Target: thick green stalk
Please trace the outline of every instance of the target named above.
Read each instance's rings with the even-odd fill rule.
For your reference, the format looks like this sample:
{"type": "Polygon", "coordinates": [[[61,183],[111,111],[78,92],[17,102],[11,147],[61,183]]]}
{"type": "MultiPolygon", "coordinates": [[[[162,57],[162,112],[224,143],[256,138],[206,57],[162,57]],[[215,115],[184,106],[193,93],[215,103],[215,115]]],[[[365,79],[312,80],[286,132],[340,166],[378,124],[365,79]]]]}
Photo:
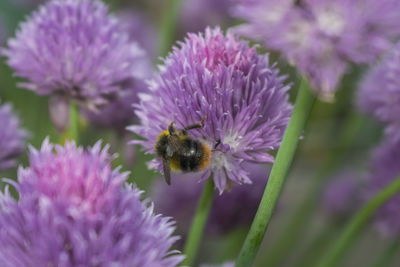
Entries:
{"type": "Polygon", "coordinates": [[[396,237],[385,247],[383,251],[371,265],[371,267],[385,267],[390,266],[390,265],[398,254],[398,253],[400,246],[399,238],[397,237],[396,237]]]}
{"type": "Polygon", "coordinates": [[[339,266],[338,264],[341,259],[348,250],[351,244],[356,241],[357,238],[364,227],[371,218],[378,208],[382,205],[397,193],[400,192],[400,175],[395,180],[384,188],[357,213],[351,220],[347,225],[342,233],[337,240],[331,247],[321,260],[318,266],[323,267],[339,266]]]}
{"type": "Polygon", "coordinates": [[[300,204],[286,224],[282,228],[282,234],[277,240],[272,248],[267,252],[268,256],[266,261],[266,265],[271,266],[279,266],[287,257],[290,252],[296,245],[305,231],[305,229],[314,213],[316,205],[320,196],[320,191],[328,180],[327,177],[342,163],[345,158],[345,156],[359,133],[362,126],[365,121],[364,117],[356,113],[352,113],[345,122],[336,142],[337,144],[329,154],[328,152],[328,156],[316,173],[311,179],[312,180],[312,184],[304,199],[300,204]]]}
{"type": "Polygon", "coordinates": [[[159,53],[159,56],[163,57],[167,55],[168,51],[170,51],[172,45],[174,41],[176,28],[180,7],[182,0],[168,0],[168,3],[164,13],[160,30],[159,38],[159,45],[158,49],[159,53]]]}
{"type": "Polygon", "coordinates": [[[72,101],[70,101],[69,120],[69,124],[67,138],[68,139],[77,143],[79,143],[79,113],[77,105],[72,101]]]}
{"type": "Polygon", "coordinates": [[[313,105],[315,98],[310,90],[307,82],[303,79],[300,86],[295,105],[291,118],[284,135],[282,142],[271,171],[269,179],[256,215],[236,262],[236,267],[247,267],[252,265],[269,224],[274,210],[295,154],[299,140],[299,138],[303,131],[306,122],[313,105]]]}
{"type": "Polygon", "coordinates": [[[203,235],[204,230],[212,204],[214,195],[214,184],[211,176],[205,183],[202,193],[199,200],[196,212],[194,216],[187,240],[185,245],[184,252],[186,257],[182,264],[188,266],[193,266],[194,261],[203,235]]]}

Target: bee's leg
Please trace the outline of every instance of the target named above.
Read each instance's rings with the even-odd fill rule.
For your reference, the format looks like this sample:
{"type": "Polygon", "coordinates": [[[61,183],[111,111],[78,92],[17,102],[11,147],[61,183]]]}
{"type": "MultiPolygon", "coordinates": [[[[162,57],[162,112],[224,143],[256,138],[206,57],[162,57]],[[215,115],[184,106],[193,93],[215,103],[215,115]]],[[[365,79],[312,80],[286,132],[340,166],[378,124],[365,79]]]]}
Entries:
{"type": "Polygon", "coordinates": [[[217,151],[222,151],[217,148],[221,143],[221,139],[218,139],[218,141],[217,139],[213,149],[211,150],[212,152],[217,151]]]}
{"type": "Polygon", "coordinates": [[[202,128],[207,117],[207,114],[206,114],[199,123],[198,123],[184,127],[182,130],[182,131],[185,135],[187,131],[193,129],[197,129],[202,128]]]}
{"type": "Polygon", "coordinates": [[[218,149],[217,148],[221,143],[221,139],[217,139],[219,140],[216,140],[216,142],[214,146],[214,149],[218,149]]]}
{"type": "Polygon", "coordinates": [[[172,135],[173,135],[174,131],[174,127],[173,126],[175,122],[176,121],[172,121],[169,125],[168,128],[169,134],[172,135]]]}
{"type": "Polygon", "coordinates": [[[168,185],[171,185],[171,175],[170,170],[171,172],[170,167],[170,158],[164,158],[163,156],[162,160],[163,164],[163,168],[164,176],[165,180],[168,185]]]}

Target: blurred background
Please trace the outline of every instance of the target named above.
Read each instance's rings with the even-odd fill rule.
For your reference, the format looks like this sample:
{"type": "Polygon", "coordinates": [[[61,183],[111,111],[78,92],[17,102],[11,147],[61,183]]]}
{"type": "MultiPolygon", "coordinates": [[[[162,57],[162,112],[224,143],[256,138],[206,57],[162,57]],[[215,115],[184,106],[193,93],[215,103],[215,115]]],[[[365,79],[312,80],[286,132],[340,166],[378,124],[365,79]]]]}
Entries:
{"type": "MultiPolygon", "coordinates": [[[[254,266],[313,266],[323,250],[333,241],[354,211],[347,203],[357,203],[357,200],[346,201],[343,207],[336,203],[330,203],[330,198],[346,198],[347,187],[338,187],[336,192],[327,192],[329,186],[346,176],[355,181],[362,180],[372,147],[379,143],[383,128],[373,120],[357,113],[353,99],[359,81],[365,71],[365,67],[355,67],[344,77],[334,105],[317,101],[302,140],[292,169],[279,202],[279,206],[274,216],[254,266]],[[287,231],[296,227],[297,238],[291,238],[287,231]],[[334,156],[327,153],[334,150],[334,156]]],[[[115,166],[122,165],[132,173],[130,182],[134,183],[155,201],[155,209],[163,213],[161,202],[168,200],[173,195],[168,193],[158,194],[158,183],[163,181],[159,174],[148,169],[146,163],[154,156],[144,154],[139,147],[126,144],[134,136],[123,129],[113,129],[99,125],[82,111],[80,118],[80,143],[84,145],[92,145],[99,139],[111,145],[111,150],[121,156],[114,162],[115,166]]],[[[23,126],[29,133],[28,143],[35,147],[39,147],[45,137],[49,136],[52,142],[60,141],[60,135],[51,122],[49,111],[48,98],[17,87],[19,80],[5,63],[5,58],[0,56],[0,101],[11,103],[23,126]]],[[[166,12],[170,12],[167,0],[107,0],[106,2],[114,13],[135,22],[134,36],[153,59],[155,66],[159,61],[159,32],[162,27],[162,19],[166,12]]],[[[236,257],[249,227],[250,220],[240,220],[248,215],[248,210],[238,198],[228,199],[230,205],[235,209],[233,219],[241,222],[222,231],[218,230],[206,232],[197,263],[217,264],[232,260],[236,257]]],[[[181,40],[187,32],[201,31],[207,26],[220,25],[225,29],[240,22],[233,19],[229,14],[229,0],[183,0],[176,26],[175,40],[181,40]]],[[[361,238],[349,252],[342,266],[368,266],[391,245],[396,252],[391,239],[382,237],[372,227],[368,227],[363,233],[361,238]]],[[[35,0],[0,0],[0,46],[6,46],[7,38],[14,36],[17,26],[32,10],[45,1],[35,0]]],[[[279,55],[271,51],[271,56],[292,84],[291,96],[295,95],[298,81],[295,70],[279,59],[279,55]]],[[[192,206],[188,205],[165,215],[185,214],[186,218],[191,218],[196,206],[195,199],[192,206]]],[[[17,167],[0,173],[2,177],[16,178],[17,167]]],[[[177,217],[178,233],[183,233],[189,222],[180,221],[177,217]]],[[[400,252],[396,255],[390,266],[400,266],[400,252]]],[[[19,164],[26,165],[27,158],[26,153],[19,159],[19,164]]],[[[261,188],[260,197],[265,184],[265,180],[259,184],[251,185],[261,188]]],[[[255,213],[257,202],[253,201],[250,209],[255,213]]],[[[267,170],[269,166],[263,166],[263,170],[267,170]]],[[[222,205],[219,209],[228,209],[222,205]]],[[[266,52],[260,47],[261,52],[266,52]]]]}

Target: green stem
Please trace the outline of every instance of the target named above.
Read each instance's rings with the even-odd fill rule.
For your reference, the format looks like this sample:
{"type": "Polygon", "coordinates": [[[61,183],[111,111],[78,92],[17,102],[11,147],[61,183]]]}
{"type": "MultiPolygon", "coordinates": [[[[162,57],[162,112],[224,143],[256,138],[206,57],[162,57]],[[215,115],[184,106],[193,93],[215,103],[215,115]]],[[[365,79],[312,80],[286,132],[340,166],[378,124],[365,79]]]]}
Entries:
{"type": "Polygon", "coordinates": [[[72,101],[70,101],[69,120],[69,126],[68,130],[67,139],[75,141],[77,143],[79,143],[79,113],[77,105],[72,101]]]}
{"type": "Polygon", "coordinates": [[[169,0],[166,8],[166,12],[164,12],[164,16],[162,20],[159,37],[159,56],[163,57],[167,55],[168,51],[170,51],[172,45],[174,41],[176,29],[176,26],[180,9],[180,7],[182,0],[169,0]]]}
{"type": "Polygon", "coordinates": [[[396,237],[385,247],[383,251],[374,262],[371,266],[372,267],[383,267],[390,266],[395,257],[396,256],[400,246],[400,243],[398,237],[396,237]]]}
{"type": "Polygon", "coordinates": [[[366,224],[371,218],[377,209],[397,193],[400,191],[400,175],[395,180],[384,188],[357,213],[351,220],[347,225],[337,241],[335,242],[324,256],[320,262],[318,266],[322,267],[339,266],[338,264],[339,260],[343,257],[348,247],[357,239],[358,235],[363,229],[366,224]]]}
{"type": "Polygon", "coordinates": [[[269,179],[256,215],[239,255],[235,267],[246,267],[251,266],[254,260],[269,224],[279,196],[281,192],[287,175],[295,154],[299,140],[314,102],[315,98],[310,90],[307,82],[303,79],[300,86],[295,105],[291,118],[286,130],[279,150],[277,154],[275,162],[273,165],[269,179]]]}
{"type": "Polygon", "coordinates": [[[240,227],[236,229],[235,229],[228,233],[227,233],[222,242],[220,242],[218,249],[216,253],[218,256],[218,260],[224,259],[225,260],[230,260],[236,257],[238,254],[241,248],[241,244],[242,244],[247,234],[247,229],[244,228],[246,227],[240,227]]]}
{"type": "Polygon", "coordinates": [[[300,239],[306,228],[310,219],[313,215],[319,198],[321,189],[328,180],[327,177],[342,163],[345,158],[346,154],[360,131],[365,120],[365,118],[353,112],[347,119],[344,124],[338,138],[337,144],[329,154],[324,162],[311,179],[312,183],[311,187],[307,193],[305,199],[302,201],[289,220],[287,224],[282,227],[282,234],[268,253],[269,257],[267,258],[266,263],[269,266],[279,266],[287,257],[290,250],[294,248],[300,239]]]}
{"type": "Polygon", "coordinates": [[[212,205],[214,194],[214,184],[211,176],[205,183],[202,193],[199,200],[196,212],[194,216],[188,237],[185,245],[184,252],[186,257],[182,265],[192,266],[196,256],[198,249],[208,217],[212,205]]]}

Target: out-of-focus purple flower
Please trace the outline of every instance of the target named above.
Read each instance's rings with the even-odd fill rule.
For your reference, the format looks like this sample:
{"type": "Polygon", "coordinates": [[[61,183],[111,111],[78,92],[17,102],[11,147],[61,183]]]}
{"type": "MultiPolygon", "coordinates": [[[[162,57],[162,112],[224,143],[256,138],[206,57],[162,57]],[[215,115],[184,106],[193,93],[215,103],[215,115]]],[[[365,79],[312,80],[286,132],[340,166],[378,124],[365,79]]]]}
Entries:
{"type": "Polygon", "coordinates": [[[17,202],[7,194],[1,195],[0,204],[0,265],[5,267],[12,266],[133,266],[176,266],[183,258],[173,251],[167,252],[176,239],[171,235],[174,229],[171,219],[153,214],[153,206],[146,201],[141,201],[141,191],[124,183],[129,173],[120,173],[118,168],[113,170],[110,163],[113,158],[108,152],[106,147],[102,150],[100,141],[87,151],[68,142],[64,147],[51,145],[46,139],[40,151],[31,148],[30,157],[30,167],[18,170],[19,183],[13,183],[21,196],[17,202]]]}
{"type": "MultiPolygon", "coordinates": [[[[206,179],[212,175],[216,186],[221,193],[233,183],[251,183],[251,179],[242,163],[249,161],[256,162],[273,162],[274,158],[268,153],[278,148],[291,113],[292,107],[288,101],[287,91],[290,87],[283,84],[285,77],[279,75],[275,65],[270,65],[268,56],[259,55],[254,47],[250,48],[247,42],[238,40],[230,31],[224,36],[219,28],[213,29],[207,28],[205,34],[190,34],[164,61],[164,65],[160,67],[160,74],[150,84],[150,93],[140,95],[141,103],[135,106],[137,115],[142,124],[131,126],[130,130],[144,137],[147,140],[134,140],[133,143],[144,145],[146,153],[154,153],[154,146],[157,137],[173,120],[178,129],[200,121],[206,115],[208,115],[203,128],[190,131],[191,137],[203,140],[212,148],[220,141],[217,151],[212,152],[211,163],[202,174],[202,180],[206,179]]],[[[160,160],[156,159],[151,166],[160,169],[160,160]]]]}
{"type": "Polygon", "coordinates": [[[100,110],[94,111],[85,110],[85,114],[90,121],[98,128],[111,128],[116,130],[120,135],[124,134],[126,126],[134,122],[136,117],[132,111],[132,105],[139,102],[138,93],[146,91],[147,86],[144,80],[140,79],[136,79],[132,84],[131,88],[121,93],[118,99],[112,101],[102,108],[100,110]]]}
{"type": "Polygon", "coordinates": [[[120,93],[119,97],[108,104],[100,110],[96,111],[89,111],[85,112],[90,121],[97,127],[102,128],[112,128],[122,135],[125,131],[126,126],[133,123],[135,118],[136,118],[132,112],[132,105],[139,102],[138,94],[146,91],[147,87],[145,80],[151,77],[153,70],[152,63],[150,59],[155,57],[156,39],[155,30],[142,14],[132,14],[132,12],[123,12],[118,15],[124,30],[128,33],[131,40],[138,43],[146,51],[149,56],[138,58],[134,63],[135,74],[127,89],[120,93]]]}
{"type": "Polygon", "coordinates": [[[24,142],[27,136],[27,132],[22,129],[18,118],[13,112],[10,104],[4,104],[0,106],[0,165],[0,171],[16,166],[16,159],[24,150],[25,146],[24,142]]]}
{"type": "Polygon", "coordinates": [[[345,172],[335,177],[334,177],[330,183],[328,183],[323,193],[322,205],[323,211],[327,214],[333,219],[340,221],[346,219],[350,216],[359,208],[363,201],[362,193],[363,189],[361,181],[359,178],[360,175],[355,173],[349,172],[345,172]]]}
{"type": "Polygon", "coordinates": [[[384,60],[370,70],[365,77],[360,86],[359,95],[358,99],[360,108],[364,111],[373,115],[378,119],[387,124],[386,131],[391,138],[400,139],[400,57],[400,41],[389,54],[386,56],[384,60]]]}
{"type": "Polygon", "coordinates": [[[229,13],[229,9],[232,4],[231,0],[185,0],[182,4],[181,8],[180,17],[180,21],[179,26],[183,32],[197,32],[201,31],[208,26],[226,25],[232,19],[229,13]]]}
{"type": "MultiPolygon", "coordinates": [[[[400,140],[388,139],[374,151],[371,166],[371,173],[368,180],[367,188],[367,196],[373,196],[390,183],[397,177],[400,175],[400,140]]],[[[379,232],[383,235],[389,237],[398,236],[400,233],[400,194],[399,193],[380,208],[376,214],[375,224],[379,232]]]]}
{"type": "Polygon", "coordinates": [[[268,48],[279,51],[304,75],[309,79],[313,88],[321,98],[329,101],[334,97],[334,93],[339,82],[351,63],[369,63],[390,47],[392,41],[400,37],[400,2],[396,0],[385,0],[381,1],[369,0],[307,0],[299,1],[257,0],[245,1],[238,0],[239,4],[234,11],[235,15],[245,20],[248,23],[236,29],[240,34],[263,41],[268,48]]]}
{"type": "Polygon", "coordinates": [[[138,70],[135,62],[145,56],[143,52],[136,43],[132,42],[116,17],[108,14],[108,7],[99,0],[51,0],[43,5],[30,16],[27,21],[22,23],[15,37],[8,42],[8,48],[2,52],[8,57],[8,63],[15,71],[17,75],[28,80],[20,85],[43,95],[59,95],[74,99],[83,105],[90,108],[96,108],[116,98],[122,89],[129,88],[129,84],[132,78],[138,70]]]}
{"type": "MultiPolygon", "coordinates": [[[[219,196],[216,196],[210,213],[210,217],[206,228],[209,233],[214,234],[222,234],[227,233],[241,226],[246,226],[252,222],[256,212],[267,182],[268,173],[265,165],[261,164],[245,164],[250,171],[250,176],[254,184],[235,185],[227,192],[219,196]],[[240,203],[240,205],[233,205],[233,203],[240,203]]],[[[157,181],[151,194],[156,206],[156,210],[164,215],[173,217],[177,220],[178,231],[183,234],[189,229],[194,210],[193,207],[196,207],[201,191],[201,186],[198,185],[199,174],[176,175],[174,185],[168,186],[161,178],[157,181]]]]}
{"type": "MultiPolygon", "coordinates": [[[[131,10],[127,10],[117,13],[117,15],[124,29],[129,35],[132,41],[136,42],[147,52],[151,59],[155,59],[157,51],[157,34],[156,29],[148,17],[136,11],[131,10]]],[[[146,69],[143,70],[147,71],[146,69]]]]}

